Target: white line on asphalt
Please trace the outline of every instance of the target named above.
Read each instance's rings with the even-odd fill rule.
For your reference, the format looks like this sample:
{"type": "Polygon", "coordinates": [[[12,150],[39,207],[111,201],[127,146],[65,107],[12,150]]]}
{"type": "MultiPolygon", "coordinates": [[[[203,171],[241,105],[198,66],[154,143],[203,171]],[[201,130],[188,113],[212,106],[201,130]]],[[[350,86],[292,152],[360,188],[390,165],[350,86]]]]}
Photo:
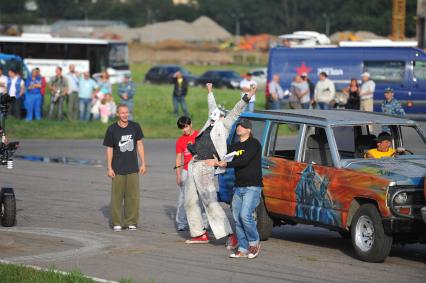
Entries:
{"type": "Polygon", "coordinates": [[[52,228],[30,228],[14,227],[12,228],[0,228],[0,231],[8,232],[32,234],[42,236],[56,237],[61,238],[70,239],[81,243],[82,247],[67,250],[58,252],[53,252],[35,255],[25,256],[20,256],[8,258],[6,259],[16,262],[22,262],[24,263],[37,261],[38,262],[43,262],[65,260],[76,257],[87,256],[94,255],[111,244],[111,240],[105,239],[108,237],[113,238],[120,237],[118,236],[107,235],[102,233],[92,233],[84,231],[71,230],[52,228]]]}

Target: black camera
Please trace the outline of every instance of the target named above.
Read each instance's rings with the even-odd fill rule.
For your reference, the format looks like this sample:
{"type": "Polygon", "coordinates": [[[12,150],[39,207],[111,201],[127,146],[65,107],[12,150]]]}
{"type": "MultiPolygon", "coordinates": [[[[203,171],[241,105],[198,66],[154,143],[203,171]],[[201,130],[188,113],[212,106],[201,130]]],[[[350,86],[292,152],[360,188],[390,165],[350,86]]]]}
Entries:
{"type": "MultiPolygon", "coordinates": [[[[5,128],[5,123],[9,104],[13,103],[15,100],[15,98],[5,94],[0,96],[0,165],[6,165],[7,169],[13,169],[13,156],[15,152],[19,146],[19,142],[8,142],[6,137],[5,128]]],[[[10,227],[15,225],[16,221],[16,201],[14,192],[13,188],[7,187],[2,187],[0,190],[0,224],[6,227],[10,227]]]]}
{"type": "Polygon", "coordinates": [[[11,97],[7,94],[2,94],[4,95],[0,95],[0,113],[6,114],[8,110],[10,104],[14,103],[16,99],[15,97],[11,97]]]}

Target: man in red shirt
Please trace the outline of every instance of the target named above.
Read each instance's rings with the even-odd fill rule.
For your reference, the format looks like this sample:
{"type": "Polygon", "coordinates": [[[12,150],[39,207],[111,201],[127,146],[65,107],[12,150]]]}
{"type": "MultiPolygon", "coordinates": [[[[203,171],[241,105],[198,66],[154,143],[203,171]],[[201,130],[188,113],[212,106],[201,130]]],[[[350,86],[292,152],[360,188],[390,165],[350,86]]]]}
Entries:
{"type": "Polygon", "coordinates": [[[197,136],[199,132],[192,128],[192,123],[190,117],[183,116],[178,119],[177,124],[178,128],[182,130],[183,134],[176,142],[176,161],[175,165],[176,171],[176,182],[180,190],[176,214],[176,219],[177,227],[179,231],[183,231],[188,230],[188,224],[184,205],[185,201],[185,196],[184,192],[185,188],[185,183],[187,176],[188,165],[192,157],[191,153],[188,151],[187,146],[189,144],[194,144],[197,136]]]}

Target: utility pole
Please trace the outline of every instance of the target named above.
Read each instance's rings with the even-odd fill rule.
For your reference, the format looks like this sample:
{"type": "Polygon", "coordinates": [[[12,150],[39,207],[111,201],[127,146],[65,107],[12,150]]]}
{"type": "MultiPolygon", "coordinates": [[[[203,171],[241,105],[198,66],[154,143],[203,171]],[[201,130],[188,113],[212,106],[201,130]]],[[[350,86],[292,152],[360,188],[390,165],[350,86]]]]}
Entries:
{"type": "Polygon", "coordinates": [[[426,46],[426,0],[417,0],[417,15],[416,17],[417,21],[416,30],[418,45],[419,48],[425,48],[426,46]]]}
{"type": "Polygon", "coordinates": [[[405,38],[405,30],[406,8],[406,0],[393,0],[392,7],[392,31],[391,38],[394,40],[404,40],[405,38]]]}
{"type": "Polygon", "coordinates": [[[325,33],[328,37],[330,34],[330,17],[325,13],[323,14],[322,15],[325,20],[325,33]]]}

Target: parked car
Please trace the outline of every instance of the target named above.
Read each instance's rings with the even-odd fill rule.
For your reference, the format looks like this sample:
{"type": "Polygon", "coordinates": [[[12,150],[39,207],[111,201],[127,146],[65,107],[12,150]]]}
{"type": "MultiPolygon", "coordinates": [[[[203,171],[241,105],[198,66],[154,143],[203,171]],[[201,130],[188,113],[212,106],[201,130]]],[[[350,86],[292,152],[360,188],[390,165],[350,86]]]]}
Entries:
{"type": "Polygon", "coordinates": [[[207,83],[211,82],[216,87],[224,87],[234,89],[239,88],[240,82],[242,79],[240,75],[236,72],[231,70],[210,70],[212,71],[208,71],[203,74],[196,80],[195,85],[203,86],[207,83]]]}
{"type": "Polygon", "coordinates": [[[196,81],[197,77],[193,76],[191,73],[181,66],[177,65],[156,65],[149,70],[146,74],[144,79],[145,83],[166,84],[172,83],[174,74],[178,71],[182,73],[183,77],[187,79],[190,86],[193,86],[195,81],[196,81]]]}
{"type": "MultiPolygon", "coordinates": [[[[260,236],[262,240],[268,239],[274,226],[278,225],[304,223],[327,228],[338,232],[344,237],[351,238],[354,250],[360,259],[369,262],[379,262],[384,261],[391,249],[393,243],[426,243],[426,137],[414,121],[398,117],[366,112],[343,110],[282,110],[276,111],[245,112],[241,116],[252,121],[253,126],[252,135],[262,143],[262,161],[264,186],[262,200],[257,209],[257,223],[260,236]],[[400,149],[400,153],[391,158],[373,159],[365,159],[365,151],[377,146],[376,135],[384,130],[392,134],[392,146],[400,149]],[[290,132],[294,135],[285,137],[279,135],[284,132],[290,132]]],[[[228,169],[219,179],[220,186],[219,197],[222,201],[229,202],[232,197],[232,188],[235,177],[232,169],[228,169]]],[[[231,134],[229,140],[236,139],[235,134],[231,134]]]]}
{"type": "Polygon", "coordinates": [[[266,86],[267,76],[267,68],[260,68],[258,69],[253,69],[249,72],[252,74],[252,80],[253,80],[257,83],[258,87],[259,88],[263,88],[266,86]]]}

